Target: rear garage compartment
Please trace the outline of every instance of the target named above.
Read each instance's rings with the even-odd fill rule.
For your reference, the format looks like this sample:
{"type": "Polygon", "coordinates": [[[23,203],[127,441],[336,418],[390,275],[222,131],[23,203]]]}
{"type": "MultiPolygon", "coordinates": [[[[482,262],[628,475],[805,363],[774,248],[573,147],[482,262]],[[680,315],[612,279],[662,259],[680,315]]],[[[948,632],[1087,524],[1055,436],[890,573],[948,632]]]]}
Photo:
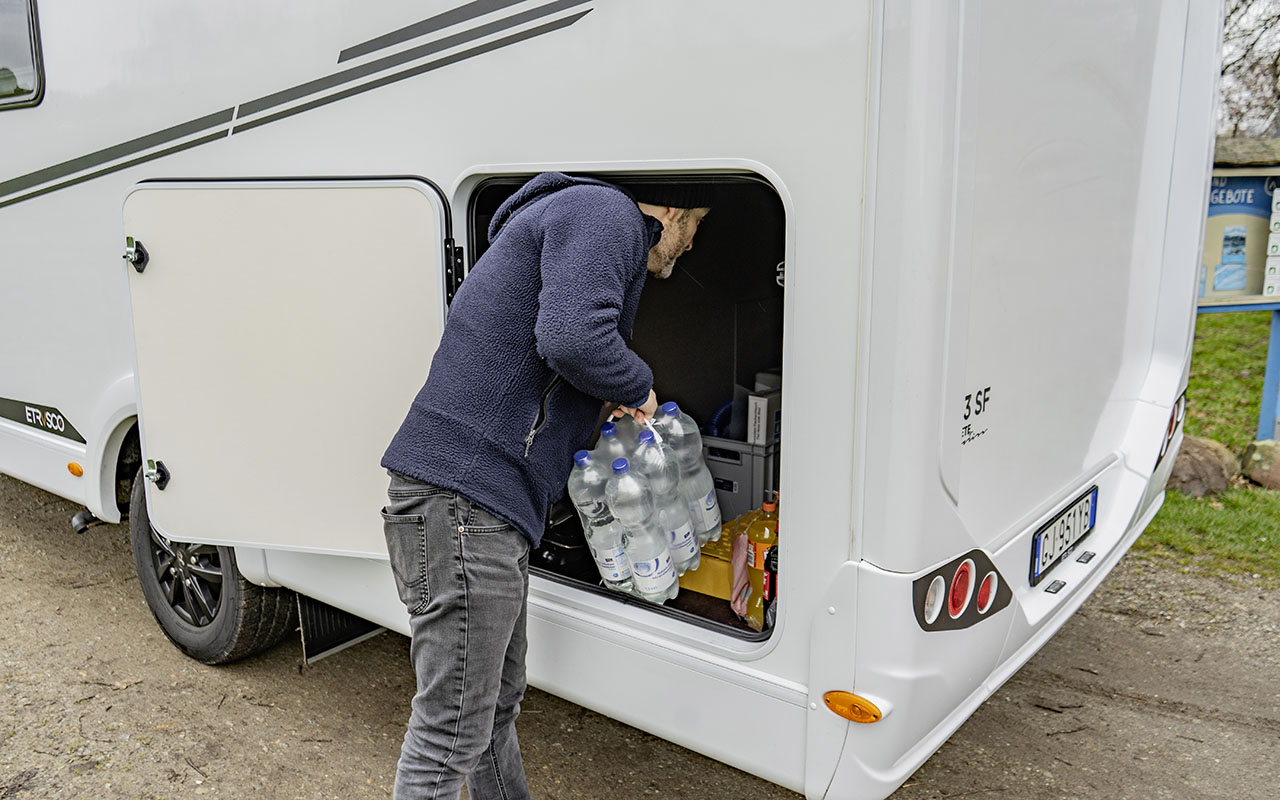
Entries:
{"type": "MultiPolygon", "coordinates": [[[[750,443],[748,394],[764,395],[782,383],[785,218],[781,201],[769,183],[754,175],[695,176],[595,174],[599,178],[625,186],[646,182],[713,184],[715,204],[698,231],[692,250],[681,256],[670,279],[647,279],[630,345],[652,367],[659,402],[674,401],[702,427],[706,461],[715,481],[724,523],[721,540],[705,545],[700,569],[684,574],[679,596],[662,607],[604,588],[585,542],[578,516],[566,499],[553,507],[542,547],[530,559],[535,574],[591,592],[608,601],[633,604],[695,624],[751,640],[767,640],[770,630],[754,632],[729,608],[730,556],[734,518],[755,508],[776,488],[781,460],[781,432],[770,411],[754,427],[756,444],[750,443]]],[[[470,264],[488,247],[484,236],[495,210],[532,175],[492,177],[479,185],[472,196],[468,223],[470,264]]],[[[755,405],[764,409],[769,397],[755,405]]]]}

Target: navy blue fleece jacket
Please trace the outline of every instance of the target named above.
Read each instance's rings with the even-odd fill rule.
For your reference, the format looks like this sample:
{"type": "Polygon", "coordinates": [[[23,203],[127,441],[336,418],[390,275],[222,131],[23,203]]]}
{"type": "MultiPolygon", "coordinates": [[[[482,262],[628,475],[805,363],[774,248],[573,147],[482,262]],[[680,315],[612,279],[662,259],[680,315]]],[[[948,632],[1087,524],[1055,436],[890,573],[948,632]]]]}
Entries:
{"type": "Polygon", "coordinates": [[[471,270],[454,299],[426,381],[382,460],[384,468],[459,492],[516,526],[536,547],[542,537],[548,506],[563,493],[575,450],[586,445],[603,400],[639,407],[647,398],[653,381],[651,369],[627,346],[646,275],[648,251],[661,235],[662,223],[641,213],[634,200],[622,189],[594,180],[546,172],[527,183],[500,207],[489,228],[490,247],[471,270]]]}

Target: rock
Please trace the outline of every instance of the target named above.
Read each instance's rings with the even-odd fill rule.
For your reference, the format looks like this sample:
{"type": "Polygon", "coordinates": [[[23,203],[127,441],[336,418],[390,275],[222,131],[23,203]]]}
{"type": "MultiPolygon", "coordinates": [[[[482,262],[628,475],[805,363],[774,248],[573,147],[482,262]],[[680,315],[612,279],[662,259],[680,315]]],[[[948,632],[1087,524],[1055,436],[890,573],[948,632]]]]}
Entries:
{"type": "Polygon", "coordinates": [[[1280,441],[1254,441],[1246,450],[1243,461],[1242,467],[1244,475],[1250,480],[1266,488],[1275,490],[1280,488],[1280,441]]]}
{"type": "MultiPolygon", "coordinates": [[[[1167,486],[1197,498],[1225,490],[1240,467],[1233,454],[1222,444],[1213,440],[1187,435],[1183,441],[1167,486]]],[[[1280,464],[1274,474],[1280,480],[1280,464]]]]}

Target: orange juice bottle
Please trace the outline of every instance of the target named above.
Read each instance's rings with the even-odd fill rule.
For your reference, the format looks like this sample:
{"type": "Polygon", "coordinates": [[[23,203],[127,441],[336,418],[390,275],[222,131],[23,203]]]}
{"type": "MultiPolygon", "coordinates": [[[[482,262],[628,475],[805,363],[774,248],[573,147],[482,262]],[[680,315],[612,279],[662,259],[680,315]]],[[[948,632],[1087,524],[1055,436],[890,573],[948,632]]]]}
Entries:
{"type": "Polygon", "coordinates": [[[768,549],[777,543],[778,535],[778,524],[777,503],[774,499],[763,504],[761,516],[749,525],[747,530],[748,544],[748,577],[751,588],[751,593],[747,603],[747,623],[754,631],[762,631],[764,626],[765,598],[765,560],[768,549]]]}
{"type": "Polygon", "coordinates": [[[734,520],[733,519],[734,528],[732,533],[734,537],[745,534],[750,524],[760,517],[763,513],[761,509],[757,508],[744,513],[734,520]]]}

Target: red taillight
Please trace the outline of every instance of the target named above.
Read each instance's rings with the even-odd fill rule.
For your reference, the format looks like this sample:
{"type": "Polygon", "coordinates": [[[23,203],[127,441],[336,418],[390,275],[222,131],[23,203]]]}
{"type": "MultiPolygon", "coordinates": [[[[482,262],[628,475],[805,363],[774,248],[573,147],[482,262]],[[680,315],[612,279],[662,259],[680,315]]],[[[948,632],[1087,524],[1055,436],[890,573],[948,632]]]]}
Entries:
{"type": "Polygon", "coordinates": [[[985,614],[990,608],[994,600],[998,584],[998,579],[995,572],[993,571],[987,574],[982,581],[979,587],[976,600],[978,613],[985,614]]]}
{"type": "Polygon", "coordinates": [[[967,559],[958,566],[951,582],[951,586],[948,598],[948,612],[953,619],[959,617],[968,605],[972,591],[972,577],[974,568],[972,560],[967,559]]]}

